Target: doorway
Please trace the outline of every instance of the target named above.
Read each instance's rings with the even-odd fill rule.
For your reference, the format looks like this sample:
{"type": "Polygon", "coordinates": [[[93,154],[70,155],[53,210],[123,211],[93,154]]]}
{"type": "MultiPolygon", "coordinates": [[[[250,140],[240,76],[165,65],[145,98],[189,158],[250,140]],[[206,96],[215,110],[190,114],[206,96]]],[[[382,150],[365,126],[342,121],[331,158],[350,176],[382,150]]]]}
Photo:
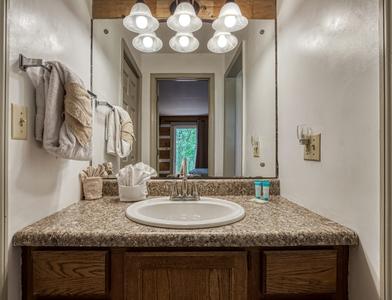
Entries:
{"type": "Polygon", "coordinates": [[[191,177],[205,177],[214,175],[214,104],[213,100],[214,88],[214,74],[152,74],[151,79],[151,139],[150,144],[151,164],[157,171],[160,177],[174,177],[178,176],[182,161],[187,159],[188,172],[191,177]]]}

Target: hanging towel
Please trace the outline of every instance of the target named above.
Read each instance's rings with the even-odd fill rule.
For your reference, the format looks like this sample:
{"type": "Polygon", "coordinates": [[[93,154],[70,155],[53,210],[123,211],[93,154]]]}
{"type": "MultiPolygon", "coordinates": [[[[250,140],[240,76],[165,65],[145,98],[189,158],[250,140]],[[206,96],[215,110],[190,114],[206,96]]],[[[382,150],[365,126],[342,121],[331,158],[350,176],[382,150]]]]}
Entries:
{"type": "Polygon", "coordinates": [[[36,141],[42,142],[43,140],[44,121],[45,115],[45,90],[46,90],[45,86],[49,79],[50,73],[42,68],[28,68],[26,71],[30,78],[35,88],[36,95],[35,96],[35,112],[34,133],[36,141]]]}
{"type": "Polygon", "coordinates": [[[132,121],[127,111],[125,111],[122,107],[118,106],[114,106],[112,111],[107,115],[106,122],[106,129],[107,153],[111,155],[118,156],[121,158],[127,157],[131,153],[133,144],[135,140],[134,130],[132,121]]]}
{"type": "MultiPolygon", "coordinates": [[[[43,69],[41,72],[36,84],[36,106],[37,110],[36,117],[35,134],[36,140],[41,141],[45,150],[49,153],[66,159],[83,160],[91,160],[92,156],[92,113],[91,100],[87,92],[81,79],[63,64],[59,62],[49,62],[50,71],[43,69]]],[[[29,72],[31,78],[33,73],[29,72]]]]}
{"type": "Polygon", "coordinates": [[[91,101],[90,97],[87,92],[82,86],[75,82],[70,82],[65,85],[66,94],[64,102],[65,108],[65,122],[75,136],[77,140],[82,146],[86,146],[90,142],[92,134],[91,119],[91,101]]]}

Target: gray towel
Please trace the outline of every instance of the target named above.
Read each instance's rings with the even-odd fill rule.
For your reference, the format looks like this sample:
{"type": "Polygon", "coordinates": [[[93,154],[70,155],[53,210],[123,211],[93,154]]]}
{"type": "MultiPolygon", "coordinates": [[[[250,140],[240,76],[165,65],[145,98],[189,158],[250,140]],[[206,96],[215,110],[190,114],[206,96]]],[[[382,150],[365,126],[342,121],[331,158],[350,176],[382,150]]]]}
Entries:
{"type": "MultiPolygon", "coordinates": [[[[59,62],[50,62],[47,64],[51,67],[51,71],[45,70],[41,72],[36,85],[36,113],[35,136],[37,141],[42,141],[44,149],[49,153],[66,159],[81,160],[90,161],[92,157],[92,141],[91,136],[83,145],[78,141],[77,136],[73,131],[75,127],[71,128],[71,126],[65,122],[64,101],[66,95],[65,86],[74,82],[84,89],[84,85],[81,79],[63,64],[59,62]]],[[[92,128],[92,109],[87,112],[84,125],[92,128]]]]}

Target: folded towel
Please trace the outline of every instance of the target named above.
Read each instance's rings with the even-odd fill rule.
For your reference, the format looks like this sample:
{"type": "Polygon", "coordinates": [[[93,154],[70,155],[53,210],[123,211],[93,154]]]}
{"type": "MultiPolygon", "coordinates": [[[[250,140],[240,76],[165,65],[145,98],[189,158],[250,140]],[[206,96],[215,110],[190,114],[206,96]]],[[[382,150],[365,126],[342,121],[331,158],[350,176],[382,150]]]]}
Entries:
{"type": "Polygon", "coordinates": [[[151,167],[141,162],[134,165],[129,165],[121,169],[117,175],[118,182],[119,186],[119,191],[120,201],[137,201],[146,199],[148,193],[147,190],[147,182],[153,177],[157,176],[157,172],[151,167]]]}
{"type": "Polygon", "coordinates": [[[131,153],[133,144],[135,140],[134,130],[133,127],[133,123],[127,111],[125,111],[122,107],[118,106],[114,106],[113,110],[107,115],[106,122],[106,127],[107,153],[111,155],[119,156],[121,158],[127,157],[131,153]]]}
{"type": "MultiPolygon", "coordinates": [[[[91,160],[92,156],[92,114],[91,101],[81,79],[64,65],[59,62],[49,62],[50,71],[43,69],[36,79],[36,109],[37,107],[35,130],[35,136],[36,140],[41,141],[45,150],[49,153],[61,158],[80,160],[91,160]]],[[[30,78],[34,74],[30,72],[30,78]]]]}
{"type": "Polygon", "coordinates": [[[153,177],[157,176],[157,172],[151,167],[141,162],[134,165],[129,165],[119,170],[117,177],[119,185],[124,186],[128,186],[132,187],[146,184],[148,180],[149,180],[153,177]]]}

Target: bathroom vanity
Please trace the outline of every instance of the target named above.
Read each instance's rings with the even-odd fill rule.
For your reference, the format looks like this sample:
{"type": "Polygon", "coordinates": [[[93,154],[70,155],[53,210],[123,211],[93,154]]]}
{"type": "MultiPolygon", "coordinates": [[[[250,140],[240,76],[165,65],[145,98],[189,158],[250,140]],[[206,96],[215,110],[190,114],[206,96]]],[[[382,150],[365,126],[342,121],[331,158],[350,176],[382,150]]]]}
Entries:
{"type": "MultiPolygon", "coordinates": [[[[146,226],[135,223],[126,218],[125,211],[130,204],[119,202],[117,197],[107,197],[94,201],[81,201],[20,231],[14,236],[13,245],[22,247],[23,291],[24,299],[114,299],[118,300],[183,299],[239,300],[276,299],[347,299],[347,286],[349,246],[358,245],[358,237],[353,231],[299,206],[277,195],[273,196],[269,203],[259,204],[249,201],[253,196],[245,195],[218,197],[240,204],[246,211],[246,217],[237,223],[220,227],[200,229],[168,229],[146,226]]],[[[149,189],[154,194],[154,184],[149,189]]]]}

